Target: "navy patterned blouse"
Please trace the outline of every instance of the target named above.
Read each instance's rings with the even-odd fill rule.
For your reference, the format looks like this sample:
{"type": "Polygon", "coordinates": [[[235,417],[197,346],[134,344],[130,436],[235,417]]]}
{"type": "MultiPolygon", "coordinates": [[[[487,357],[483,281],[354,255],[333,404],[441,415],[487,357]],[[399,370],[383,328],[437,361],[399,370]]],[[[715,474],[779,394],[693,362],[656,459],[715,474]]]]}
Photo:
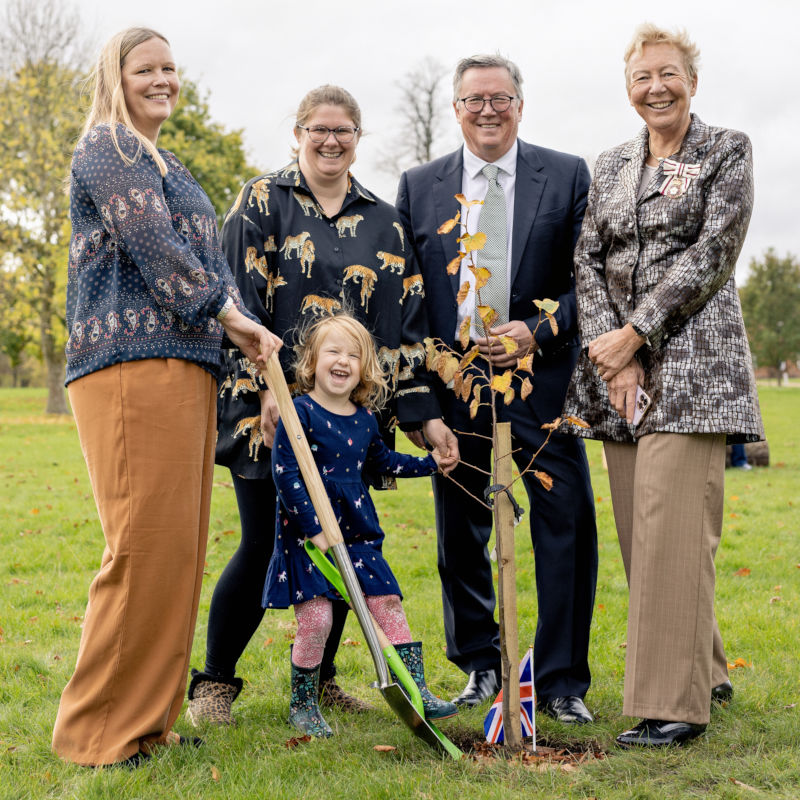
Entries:
{"type": "Polygon", "coordinates": [[[141,148],[138,139],[123,125],[116,127],[119,146],[134,163],[127,165],[113,144],[110,125],[97,125],[82,138],[74,152],[71,169],[70,212],[72,226],[67,285],[67,320],[68,330],[66,383],[115,363],[152,358],[177,358],[192,361],[218,377],[223,326],[214,318],[230,295],[243,311],[233,277],[219,245],[214,209],[204,191],[174,154],[160,149],[169,171],[162,177],[153,158],[141,148]]]}
{"type": "MultiPolygon", "coordinates": [[[[352,415],[341,415],[328,411],[308,395],[295,398],[294,403],[361,586],[366,595],[401,594],[397,581],[382,554],[383,533],[374,504],[363,478],[364,470],[395,477],[426,477],[437,470],[436,462],[431,455],[418,457],[399,453],[387,448],[379,434],[377,421],[371,411],[359,406],[352,415]]],[[[280,501],[278,509],[275,545],[268,572],[262,604],[266,607],[284,608],[322,595],[334,599],[339,596],[310,560],[304,549],[304,541],[322,531],[283,423],[278,424],[272,454],[272,470],[280,501]]]]}

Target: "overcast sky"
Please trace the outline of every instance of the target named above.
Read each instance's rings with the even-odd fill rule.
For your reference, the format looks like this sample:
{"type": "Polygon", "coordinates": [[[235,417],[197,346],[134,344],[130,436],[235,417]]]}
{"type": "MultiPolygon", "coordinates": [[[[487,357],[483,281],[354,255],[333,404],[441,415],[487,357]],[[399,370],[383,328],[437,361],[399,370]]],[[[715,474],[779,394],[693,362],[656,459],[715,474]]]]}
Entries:
{"type": "MultiPolygon", "coordinates": [[[[97,46],[110,35],[129,25],[147,25],[165,34],[183,71],[210,93],[211,116],[229,128],[243,128],[250,162],[260,171],[284,165],[288,160],[294,111],[305,92],[322,83],[338,83],[353,93],[361,106],[366,137],[360,143],[354,173],[366,187],[393,202],[396,182],[378,169],[381,152],[398,132],[396,81],[428,55],[439,59],[450,71],[460,56],[498,51],[519,63],[524,79],[525,104],[519,134],[527,141],[582,155],[592,164],[600,152],[634,136],[643,123],[628,104],[624,86],[622,55],[636,25],[643,21],[686,27],[701,49],[699,87],[691,108],[707,123],[740,129],[749,134],[754,144],[756,199],[754,213],[737,272],[741,283],[751,256],[759,257],[768,246],[800,256],[800,47],[797,36],[800,6],[797,0],[730,0],[726,3],[679,0],[657,3],[626,0],[481,0],[326,1],[316,0],[139,0],[123,3],[112,0],[76,0],[86,29],[97,46]]],[[[460,144],[459,130],[448,108],[444,153],[460,144]]]]}

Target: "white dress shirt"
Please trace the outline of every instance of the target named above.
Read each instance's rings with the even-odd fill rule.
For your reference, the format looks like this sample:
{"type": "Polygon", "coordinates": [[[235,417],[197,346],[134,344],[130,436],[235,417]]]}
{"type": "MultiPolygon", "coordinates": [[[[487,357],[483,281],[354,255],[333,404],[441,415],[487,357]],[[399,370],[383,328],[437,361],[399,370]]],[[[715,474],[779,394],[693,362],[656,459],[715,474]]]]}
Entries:
{"type": "MultiPolygon", "coordinates": [[[[468,201],[485,199],[488,188],[488,181],[481,171],[489,163],[495,164],[499,169],[497,180],[505,195],[507,215],[507,286],[510,297],[511,281],[511,264],[515,190],[518,144],[516,139],[511,148],[499,159],[494,162],[487,162],[470,151],[465,143],[463,151],[462,193],[468,201]]],[[[467,266],[470,261],[468,256],[461,261],[459,287],[469,281],[470,290],[466,300],[458,307],[456,329],[454,333],[454,341],[458,339],[460,327],[466,317],[472,319],[470,336],[473,341],[479,335],[474,322],[475,296],[474,286],[475,278],[467,266]]],[[[461,220],[467,219],[467,233],[473,235],[480,230],[479,222],[481,205],[469,207],[461,206],[461,220]]],[[[476,251],[474,260],[477,266],[481,265],[480,251],[476,251]]]]}

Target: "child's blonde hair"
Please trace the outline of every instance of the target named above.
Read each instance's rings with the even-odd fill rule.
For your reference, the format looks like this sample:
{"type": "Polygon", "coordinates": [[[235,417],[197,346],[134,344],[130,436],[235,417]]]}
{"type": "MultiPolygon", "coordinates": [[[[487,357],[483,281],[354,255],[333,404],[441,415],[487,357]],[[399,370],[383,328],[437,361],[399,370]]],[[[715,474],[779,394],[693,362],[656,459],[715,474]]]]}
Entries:
{"type": "Polygon", "coordinates": [[[333,329],[337,328],[355,342],[359,351],[361,362],[361,369],[358,384],[351,393],[350,398],[355,404],[378,410],[382,408],[389,396],[389,385],[377,358],[374,339],[362,323],[349,314],[341,313],[330,316],[325,316],[299,331],[294,348],[296,359],[294,367],[297,388],[303,395],[309,392],[315,387],[315,373],[318,355],[324,337],[333,329]]]}

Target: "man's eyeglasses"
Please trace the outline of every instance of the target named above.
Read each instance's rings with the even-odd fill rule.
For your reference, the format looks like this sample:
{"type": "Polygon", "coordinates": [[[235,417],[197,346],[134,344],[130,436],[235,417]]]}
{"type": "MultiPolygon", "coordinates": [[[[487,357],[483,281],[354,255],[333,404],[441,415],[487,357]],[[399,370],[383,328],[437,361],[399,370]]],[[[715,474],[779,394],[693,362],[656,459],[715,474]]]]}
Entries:
{"type": "Polygon", "coordinates": [[[477,96],[472,96],[463,98],[459,98],[459,102],[462,102],[467,111],[474,113],[480,113],[483,109],[486,103],[489,103],[492,109],[498,113],[502,113],[506,111],[510,108],[512,101],[516,99],[516,96],[501,95],[497,95],[490,98],[484,98],[477,96]]]}
{"type": "Polygon", "coordinates": [[[340,144],[347,144],[353,141],[355,135],[360,128],[348,126],[341,126],[334,129],[319,125],[307,127],[297,123],[297,127],[306,131],[311,141],[320,144],[325,142],[331,133],[340,144]]]}

